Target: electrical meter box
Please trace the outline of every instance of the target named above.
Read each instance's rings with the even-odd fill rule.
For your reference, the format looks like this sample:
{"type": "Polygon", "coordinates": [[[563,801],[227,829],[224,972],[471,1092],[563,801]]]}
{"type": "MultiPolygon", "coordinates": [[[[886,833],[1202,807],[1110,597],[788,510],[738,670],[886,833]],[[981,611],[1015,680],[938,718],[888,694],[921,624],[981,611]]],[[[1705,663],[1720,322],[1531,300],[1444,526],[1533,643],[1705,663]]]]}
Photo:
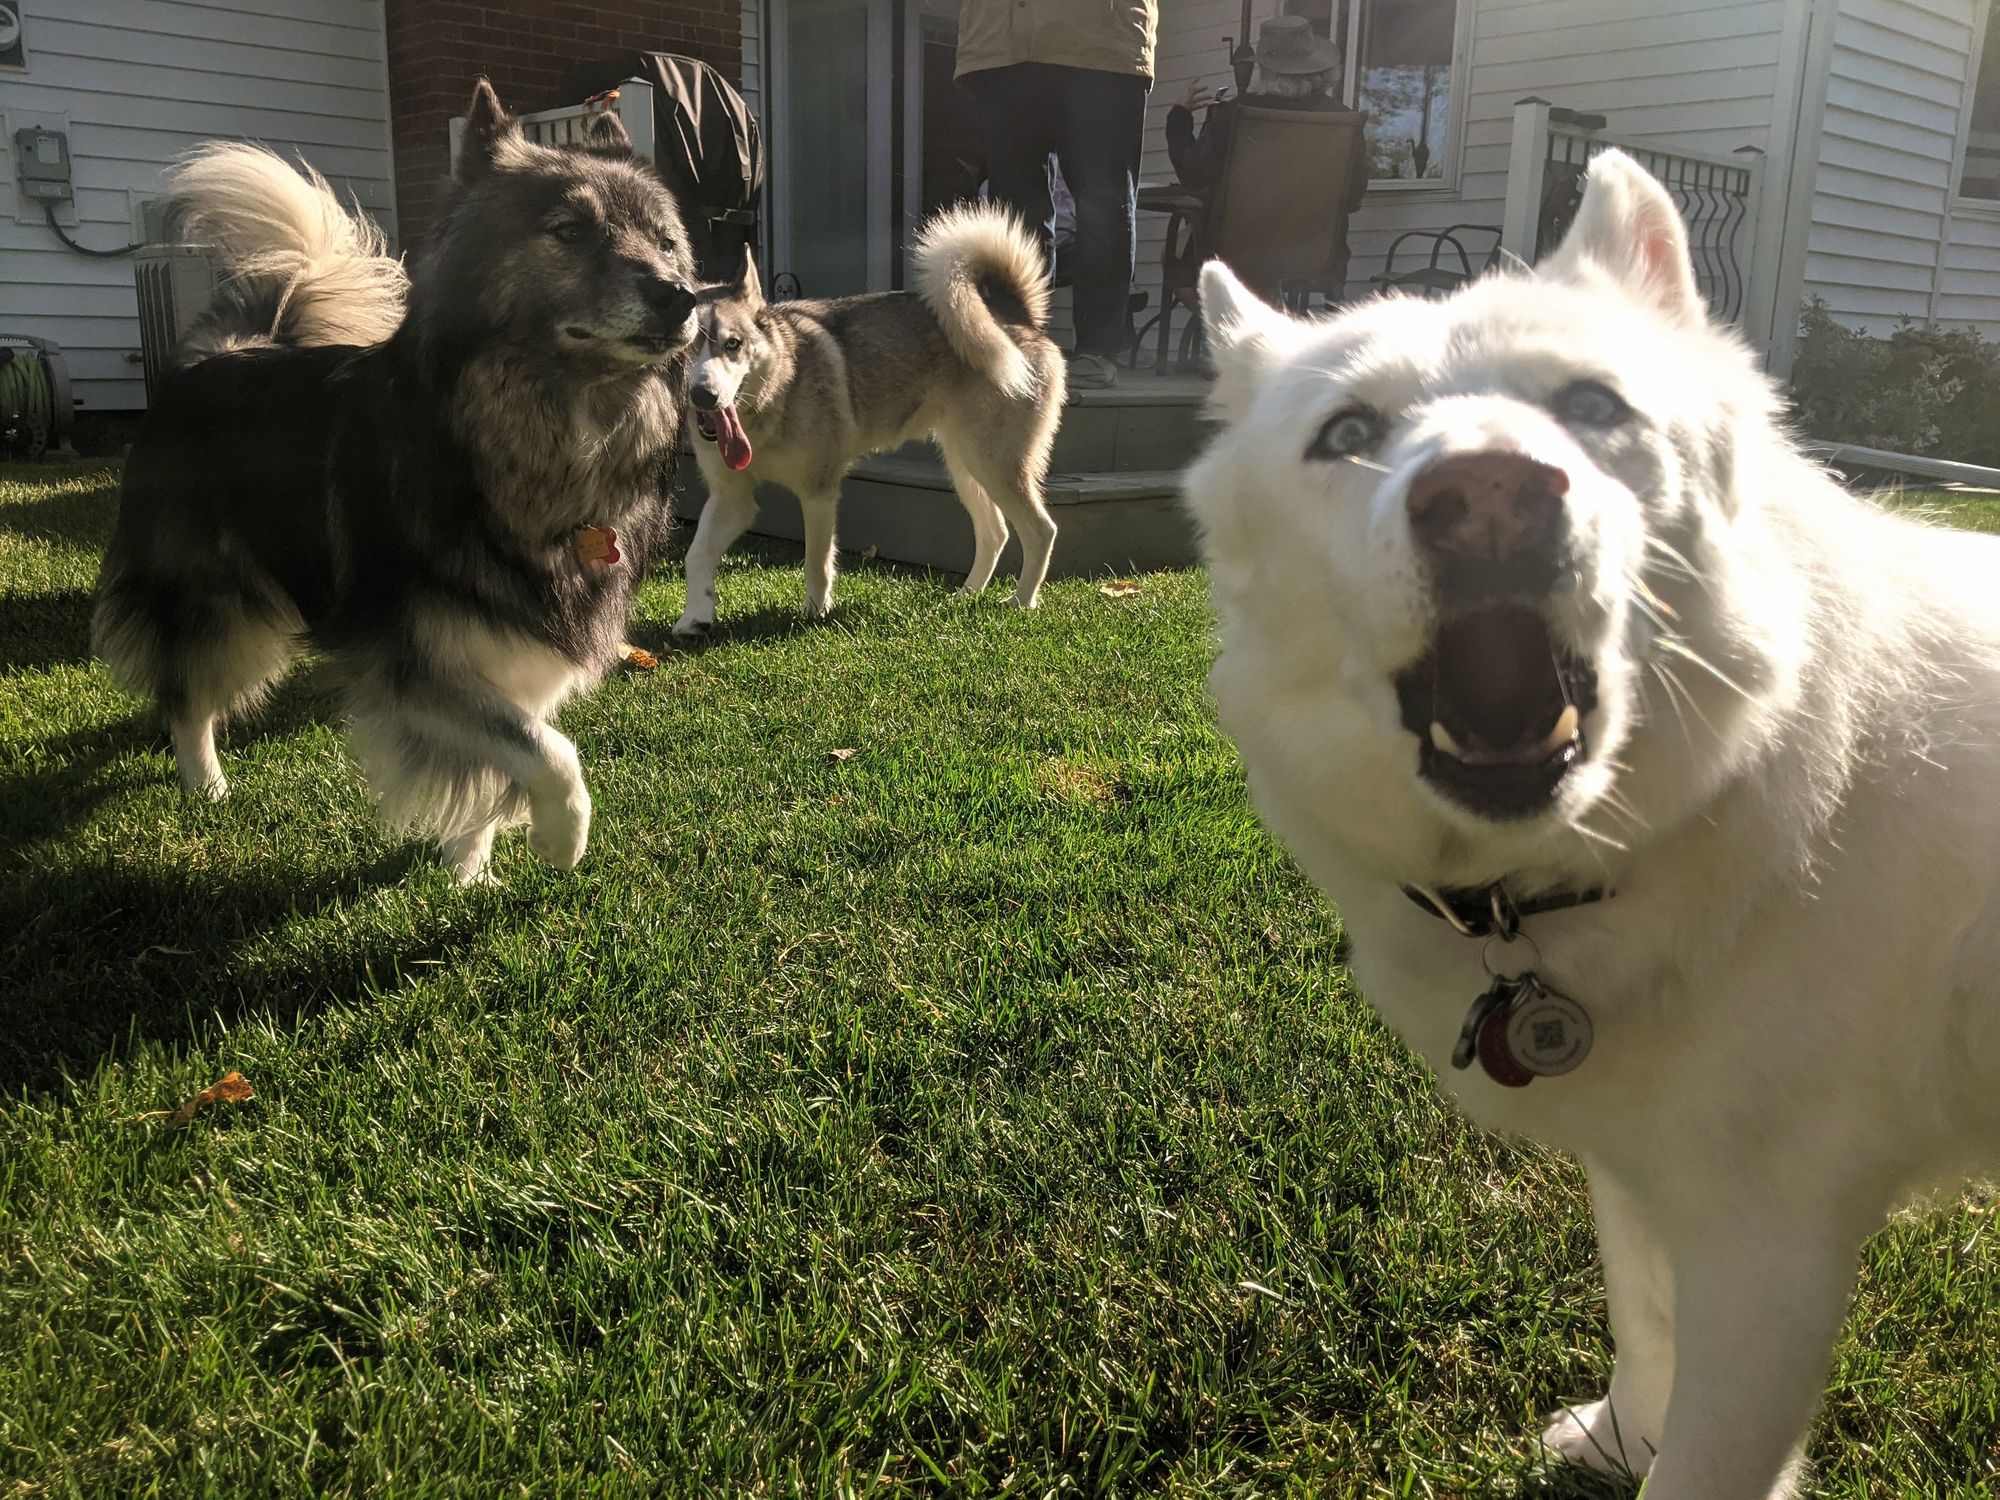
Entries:
{"type": "Polygon", "coordinates": [[[21,190],[24,197],[46,203],[69,202],[73,197],[71,166],[68,137],[65,132],[34,126],[15,131],[15,143],[19,166],[21,190]]]}

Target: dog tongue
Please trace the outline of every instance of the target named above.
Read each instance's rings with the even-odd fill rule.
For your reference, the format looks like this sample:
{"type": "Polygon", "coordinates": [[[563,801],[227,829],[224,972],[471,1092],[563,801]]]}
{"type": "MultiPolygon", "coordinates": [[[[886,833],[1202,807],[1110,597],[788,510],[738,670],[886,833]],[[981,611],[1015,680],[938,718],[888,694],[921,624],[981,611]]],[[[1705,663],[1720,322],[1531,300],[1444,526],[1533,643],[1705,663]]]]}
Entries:
{"type": "Polygon", "coordinates": [[[753,458],[753,449],[733,405],[719,409],[714,415],[720,452],[726,466],[733,471],[739,471],[748,467],[753,458]]]}

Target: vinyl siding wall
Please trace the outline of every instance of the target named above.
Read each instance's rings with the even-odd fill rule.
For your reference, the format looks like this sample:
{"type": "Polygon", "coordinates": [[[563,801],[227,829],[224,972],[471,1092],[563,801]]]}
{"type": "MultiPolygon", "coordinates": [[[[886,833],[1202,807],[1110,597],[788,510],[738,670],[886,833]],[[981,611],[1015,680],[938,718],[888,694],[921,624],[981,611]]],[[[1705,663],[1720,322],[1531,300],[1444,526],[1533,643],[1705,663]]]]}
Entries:
{"type": "Polygon", "coordinates": [[[1835,25],[1807,248],[1804,289],[1845,323],[1885,334],[1902,318],[1973,322],[2000,332],[2000,236],[1992,219],[1954,218],[1948,240],[1961,111],[1970,75],[1976,0],[1841,0],[1835,25]]]}
{"type": "Polygon", "coordinates": [[[62,346],[86,409],[134,409],[144,405],[133,275],[130,259],[88,259],[62,246],[46,226],[39,203],[21,202],[12,152],[12,131],[68,116],[76,212],[59,214],[73,237],[96,249],[122,245],[134,239],[134,203],[160,192],[163,169],[175,156],[205,138],[241,136],[300,153],[394,232],[382,5],[374,0],[31,0],[25,8],[28,71],[0,73],[0,119],[4,119],[8,158],[0,187],[0,330],[51,339],[62,346]]]}
{"type": "MultiPolygon", "coordinates": [[[[1351,223],[1350,293],[1365,293],[1393,238],[1404,230],[1462,223],[1500,224],[1513,106],[1528,95],[1608,116],[1607,132],[1722,155],[1744,146],[1768,148],[1776,113],[1781,37],[1791,0],[1460,0],[1471,9],[1458,178],[1455,188],[1374,189],[1351,223]]],[[[1237,31],[1241,5],[1227,0],[1163,0],[1159,79],[1153,97],[1144,180],[1171,180],[1163,138],[1165,111],[1195,76],[1214,84],[1229,78],[1223,37],[1237,31]]],[[[1160,223],[1142,224],[1140,286],[1157,286],[1160,223]]],[[[1277,0],[1258,0],[1258,17],[1277,13],[1277,0]]]]}

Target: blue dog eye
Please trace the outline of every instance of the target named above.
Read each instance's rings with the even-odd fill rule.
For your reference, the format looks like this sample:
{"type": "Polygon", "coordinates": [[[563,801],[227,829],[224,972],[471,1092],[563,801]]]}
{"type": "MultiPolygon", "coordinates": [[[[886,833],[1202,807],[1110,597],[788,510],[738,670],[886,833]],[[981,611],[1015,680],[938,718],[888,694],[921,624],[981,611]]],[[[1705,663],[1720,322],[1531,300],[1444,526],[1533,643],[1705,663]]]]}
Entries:
{"type": "Polygon", "coordinates": [[[1382,419],[1371,409],[1356,406],[1345,409],[1331,417],[1323,424],[1306,453],[1307,459],[1338,459],[1372,451],[1380,442],[1384,434],[1382,419]]]}
{"type": "Polygon", "coordinates": [[[1562,421],[1589,427],[1606,428],[1619,425],[1631,415],[1631,409],[1623,399],[1605,385],[1595,381],[1578,381],[1557,392],[1551,403],[1552,410],[1562,421]]]}

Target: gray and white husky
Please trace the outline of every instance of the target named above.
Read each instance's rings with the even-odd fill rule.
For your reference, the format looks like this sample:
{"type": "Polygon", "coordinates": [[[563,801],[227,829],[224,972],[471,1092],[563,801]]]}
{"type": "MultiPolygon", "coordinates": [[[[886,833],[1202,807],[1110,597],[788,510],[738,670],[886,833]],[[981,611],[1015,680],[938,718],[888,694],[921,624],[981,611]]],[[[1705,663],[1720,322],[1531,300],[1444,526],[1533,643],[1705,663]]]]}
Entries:
{"type": "Polygon", "coordinates": [[[1011,526],[1021,539],[1023,562],[1014,602],[1032,609],[1046,573],[1056,533],[1041,492],[1065,394],[1063,358],[1047,335],[1049,288],[1045,263],[1036,241],[1003,210],[974,203],[943,211],[926,226],[915,253],[916,289],[818,301],[766,302],[752,263],[734,285],[706,288],[699,295],[700,344],[690,378],[697,456],[710,496],[686,558],[687,604],[674,633],[698,636],[715,622],[718,559],[755,519],[755,485],[771,481],[792,490],[800,500],[806,540],[806,616],[821,617],[832,607],[836,510],[842,478],[860,457],[922,437],[935,438],[973,527],[976,552],[962,592],[977,593],[988,585],[1011,526]]]}

